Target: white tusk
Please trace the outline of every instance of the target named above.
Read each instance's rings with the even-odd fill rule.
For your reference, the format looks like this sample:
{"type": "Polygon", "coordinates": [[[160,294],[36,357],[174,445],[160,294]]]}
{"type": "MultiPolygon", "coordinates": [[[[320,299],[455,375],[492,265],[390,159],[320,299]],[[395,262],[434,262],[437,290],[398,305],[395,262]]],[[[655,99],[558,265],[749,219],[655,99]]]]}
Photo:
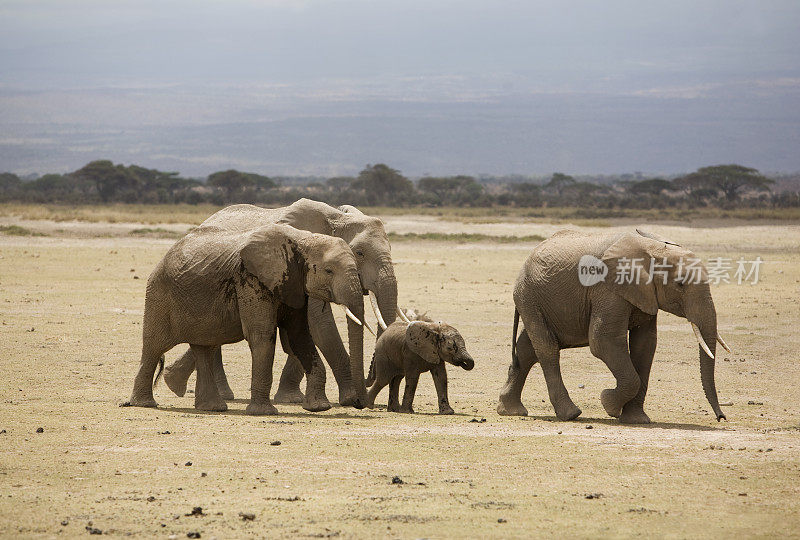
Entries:
{"type": "Polygon", "coordinates": [[[720,344],[727,352],[732,353],[732,351],[719,334],[718,332],[716,338],[720,344]]]}
{"type": "Polygon", "coordinates": [[[695,336],[699,344],[706,353],[711,359],[715,359],[713,354],[701,335],[699,327],[694,323],[692,321],[691,325],[695,336]]]}
{"type": "Polygon", "coordinates": [[[404,322],[409,323],[411,322],[402,310],[401,310],[398,305],[397,309],[397,313],[404,322]]]}
{"type": "Polygon", "coordinates": [[[344,306],[346,316],[350,319],[357,324],[364,326],[369,332],[375,335],[374,331],[370,328],[368,324],[359,320],[357,316],[355,316],[349,308],[344,306]]]}
{"type": "Polygon", "coordinates": [[[377,319],[378,323],[383,330],[386,330],[387,326],[380,311],[375,293],[368,289],[368,293],[370,300],[370,302],[377,319]]]}
{"type": "Polygon", "coordinates": [[[362,321],[359,320],[352,312],[348,307],[344,306],[343,306],[346,316],[352,320],[354,322],[360,325],[363,325],[362,321]]]}

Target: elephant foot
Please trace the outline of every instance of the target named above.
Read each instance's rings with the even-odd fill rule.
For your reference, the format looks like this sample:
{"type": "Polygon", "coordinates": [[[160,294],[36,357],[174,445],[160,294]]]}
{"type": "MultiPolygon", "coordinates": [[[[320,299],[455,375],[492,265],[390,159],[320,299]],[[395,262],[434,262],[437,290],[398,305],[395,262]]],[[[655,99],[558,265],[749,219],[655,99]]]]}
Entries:
{"type": "Polygon", "coordinates": [[[623,409],[623,411],[619,418],[620,422],[626,424],[647,424],[651,423],[649,416],[642,410],[634,410],[630,411],[623,409]]]}
{"type": "Polygon", "coordinates": [[[303,409],[312,412],[320,412],[328,410],[333,407],[323,392],[322,396],[311,396],[309,392],[306,396],[302,404],[303,409]]]}
{"type": "Polygon", "coordinates": [[[199,410],[208,411],[222,412],[227,411],[228,407],[224,400],[220,399],[219,400],[211,399],[212,400],[199,401],[195,400],[195,409],[199,410]]]}
{"type": "Polygon", "coordinates": [[[227,401],[234,400],[234,393],[227,382],[226,380],[222,382],[218,382],[216,383],[218,391],[222,399],[227,401]]]}
{"type": "Polygon", "coordinates": [[[450,415],[455,414],[455,411],[448,405],[444,406],[440,406],[439,410],[439,414],[446,415],[450,415]]]}
{"type": "Polygon", "coordinates": [[[619,418],[621,414],[623,405],[619,403],[618,394],[616,390],[612,389],[606,389],[601,392],[600,400],[608,415],[615,418],[619,418]]]}
{"type": "Polygon", "coordinates": [[[275,403],[288,404],[302,404],[305,400],[305,396],[299,387],[295,388],[281,388],[279,387],[275,395],[273,400],[275,403]]]}
{"type": "Polygon", "coordinates": [[[579,416],[582,412],[574,403],[570,403],[569,405],[556,408],[556,415],[559,420],[564,421],[568,421],[573,420],[579,416]]]}
{"type": "Polygon", "coordinates": [[[398,412],[406,414],[412,414],[416,411],[413,410],[413,407],[407,407],[401,406],[398,412]]]}
{"type": "Polygon", "coordinates": [[[354,406],[358,400],[358,396],[357,392],[353,389],[348,389],[342,390],[340,387],[339,394],[339,404],[342,406],[354,406]]]}
{"type": "Polygon", "coordinates": [[[498,414],[508,416],[528,416],[528,411],[522,404],[520,400],[512,401],[514,400],[503,398],[505,397],[501,395],[497,409],[498,414]]]}
{"type": "Polygon", "coordinates": [[[138,407],[155,408],[159,406],[153,397],[143,398],[139,398],[133,397],[122,405],[127,406],[133,406],[138,407]]]}
{"type": "Polygon", "coordinates": [[[245,412],[249,415],[259,416],[266,415],[277,415],[278,411],[271,403],[267,402],[256,402],[258,403],[251,402],[247,407],[245,412]]]}
{"type": "Polygon", "coordinates": [[[187,385],[187,379],[169,366],[164,369],[163,376],[164,382],[171,391],[178,396],[181,397],[185,396],[187,385]]]}
{"type": "Polygon", "coordinates": [[[400,408],[399,404],[388,403],[387,407],[387,411],[390,412],[400,412],[400,408]]]}

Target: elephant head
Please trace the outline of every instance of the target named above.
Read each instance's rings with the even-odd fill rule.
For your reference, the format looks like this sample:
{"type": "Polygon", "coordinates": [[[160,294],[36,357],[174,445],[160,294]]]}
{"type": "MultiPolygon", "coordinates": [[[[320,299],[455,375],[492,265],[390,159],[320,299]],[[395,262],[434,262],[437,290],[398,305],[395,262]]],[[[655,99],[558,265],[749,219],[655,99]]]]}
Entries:
{"type": "Polygon", "coordinates": [[[417,320],[410,322],[406,330],[405,340],[408,347],[414,352],[429,363],[438,364],[443,361],[463,368],[468,371],[474,368],[474,361],[466,349],[464,339],[456,329],[445,323],[440,322],[436,323],[417,320]]]}
{"type": "MultiPolygon", "coordinates": [[[[355,258],[348,244],[343,239],[298,230],[286,225],[269,225],[258,229],[247,235],[240,253],[245,268],[259,279],[262,285],[284,303],[293,308],[302,308],[305,302],[305,295],[344,306],[348,317],[351,371],[354,380],[363,382],[363,323],[364,319],[363,296],[355,258]]],[[[365,402],[366,387],[360,389],[358,407],[365,402]]]]}
{"type": "Polygon", "coordinates": [[[654,316],[660,309],[686,319],[691,325],[699,345],[699,359],[704,393],[718,420],[726,417],[720,409],[714,378],[714,357],[717,341],[727,350],[730,350],[717,332],[717,319],[706,270],[696,255],[689,250],[652,234],[638,231],[638,234],[628,233],[623,235],[605,250],[601,259],[608,267],[608,275],[604,281],[612,290],[641,311],[654,316]]]}
{"type": "Polygon", "coordinates": [[[391,257],[391,247],[382,222],[380,219],[366,215],[353,206],[345,205],[338,208],[339,215],[333,215],[330,223],[333,235],[343,238],[349,245],[355,255],[364,294],[369,294],[372,307],[382,329],[396,320],[397,312],[397,283],[391,257]]]}
{"type": "Polygon", "coordinates": [[[303,198],[287,207],[279,221],[297,228],[338,237],[346,241],[355,255],[363,294],[369,294],[372,307],[381,327],[395,322],[397,309],[397,285],[391,257],[391,248],[381,220],[364,214],[354,206],[346,205],[335,208],[321,202],[303,198]]]}

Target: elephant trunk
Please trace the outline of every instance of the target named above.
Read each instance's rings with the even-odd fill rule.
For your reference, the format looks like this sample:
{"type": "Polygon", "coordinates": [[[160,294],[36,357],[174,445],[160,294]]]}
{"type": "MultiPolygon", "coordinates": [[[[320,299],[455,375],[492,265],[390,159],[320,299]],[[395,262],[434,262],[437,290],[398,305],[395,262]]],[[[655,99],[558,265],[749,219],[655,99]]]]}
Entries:
{"type": "MultiPolygon", "coordinates": [[[[349,318],[347,319],[348,331],[349,347],[351,378],[356,392],[357,397],[353,405],[360,410],[366,406],[366,390],[364,374],[363,357],[363,347],[364,327],[349,318]]],[[[358,293],[358,302],[353,301],[346,304],[356,317],[362,321],[364,320],[363,296],[358,293]]]]}
{"type": "Polygon", "coordinates": [[[336,303],[342,305],[349,312],[346,317],[348,333],[350,370],[351,379],[356,396],[353,406],[359,409],[366,407],[366,389],[364,381],[363,350],[365,315],[361,281],[357,272],[354,267],[336,286],[333,291],[333,298],[336,303]]]}
{"type": "MultiPolygon", "coordinates": [[[[715,358],[707,353],[701,345],[698,345],[702,385],[705,395],[715,414],[718,421],[722,419],[726,418],[720,407],[715,382],[714,372],[715,370],[715,358]]],[[[717,330],[716,314],[713,302],[709,294],[705,309],[701,315],[697,317],[688,317],[689,321],[697,325],[700,331],[700,335],[710,351],[712,355],[716,356],[717,330]]]]}
{"type": "Polygon", "coordinates": [[[474,361],[472,357],[467,353],[463,353],[457,360],[455,364],[467,371],[473,370],[474,366],[474,361]]]}
{"type": "MultiPolygon", "coordinates": [[[[379,310],[386,324],[389,325],[395,321],[397,316],[397,298],[398,294],[397,287],[397,282],[395,277],[392,263],[390,261],[382,266],[379,271],[379,276],[376,282],[373,291],[376,297],[379,310]]],[[[378,335],[383,331],[379,328],[378,335]]]]}

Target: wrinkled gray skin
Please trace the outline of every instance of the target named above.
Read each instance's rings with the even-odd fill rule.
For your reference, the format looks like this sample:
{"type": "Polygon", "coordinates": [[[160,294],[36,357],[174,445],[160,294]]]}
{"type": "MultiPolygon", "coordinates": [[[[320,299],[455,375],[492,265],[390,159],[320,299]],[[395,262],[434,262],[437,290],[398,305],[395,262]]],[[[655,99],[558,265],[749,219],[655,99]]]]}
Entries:
{"type": "MultiPolygon", "coordinates": [[[[370,290],[375,293],[382,316],[388,325],[396,319],[397,301],[397,284],[393,268],[389,242],[380,219],[365,215],[352,206],[332,207],[327,204],[307,199],[301,199],[286,207],[275,209],[267,209],[245,204],[229,206],[208,218],[202,225],[214,225],[234,231],[246,231],[267,223],[283,223],[300,229],[341,238],[347,242],[355,255],[363,292],[370,290]]],[[[309,325],[314,341],[331,367],[339,389],[339,404],[352,405],[365,402],[366,389],[363,385],[363,329],[348,319],[350,357],[345,349],[329,305],[311,298],[308,311],[309,325]]],[[[299,387],[304,371],[294,355],[286,351],[290,355],[283,371],[275,397],[275,403],[302,403],[307,410],[322,411],[331,407],[325,392],[325,371],[320,361],[308,377],[305,397],[299,387]]],[[[194,366],[194,359],[190,349],[177,361],[165,369],[164,376],[166,384],[177,393],[183,387],[194,366]]],[[[215,373],[223,398],[234,399],[221,364],[221,354],[215,351],[215,373]]]]}
{"type": "MultiPolygon", "coordinates": [[[[705,269],[701,268],[700,283],[680,283],[680,258],[687,262],[697,258],[692,252],[649,233],[634,233],[598,235],[567,231],[560,231],[536,247],[525,263],[514,287],[515,316],[514,351],[507,381],[502,391],[497,410],[501,415],[528,415],[521,401],[521,392],[528,373],[534,363],[540,362],[547,385],[550,400],[559,420],[572,420],[582,413],[573,402],[562,381],[559,362],[560,349],[589,346],[592,354],[603,361],[615,377],[617,386],[601,392],[601,402],[608,414],[624,423],[649,423],[650,419],[643,409],[657,338],[657,311],[661,309],[697,324],[713,355],[716,347],[717,319],[705,269]],[[586,254],[592,255],[608,265],[608,274],[602,282],[586,288],[579,283],[579,259],[586,254]],[[640,284],[616,284],[617,268],[625,259],[642,259],[640,284]],[[651,257],[660,265],[665,257],[670,268],[665,285],[663,275],[649,276],[651,257]],[[523,319],[524,331],[516,338],[518,315],[523,319]]],[[[724,417],[719,405],[714,378],[714,360],[699,347],[699,357],[702,385],[707,399],[719,420],[724,417]]]]}
{"type": "Polygon", "coordinates": [[[473,369],[474,361],[467,351],[462,337],[455,328],[444,323],[418,320],[408,323],[397,321],[389,326],[378,339],[366,383],[370,388],[367,397],[367,407],[373,407],[376,396],[386,385],[390,385],[388,410],[394,412],[413,413],[413,401],[420,374],[430,370],[436,388],[440,414],[454,414],[447,397],[447,375],[444,363],[453,364],[467,370],[473,369]],[[404,377],[406,381],[402,405],[399,402],[399,384],[404,377]]]}
{"type": "MultiPolygon", "coordinates": [[[[305,309],[309,297],[345,305],[359,318],[363,317],[363,298],[354,255],[345,241],[338,238],[301,231],[285,225],[267,225],[243,234],[211,226],[200,226],[181,239],[166,254],[149,277],[145,302],[142,357],[129,404],[134,406],[157,407],[153,394],[153,376],[157,365],[165,352],[180,343],[189,343],[197,366],[195,407],[201,410],[224,411],[227,407],[218,390],[213,371],[213,351],[223,344],[247,340],[252,355],[251,400],[245,412],[255,415],[278,413],[270,401],[275,342],[283,305],[300,310],[305,309]]],[[[302,354],[308,370],[314,361],[310,354],[302,354]]],[[[295,323],[287,325],[302,335],[303,326],[295,323]]]]}

